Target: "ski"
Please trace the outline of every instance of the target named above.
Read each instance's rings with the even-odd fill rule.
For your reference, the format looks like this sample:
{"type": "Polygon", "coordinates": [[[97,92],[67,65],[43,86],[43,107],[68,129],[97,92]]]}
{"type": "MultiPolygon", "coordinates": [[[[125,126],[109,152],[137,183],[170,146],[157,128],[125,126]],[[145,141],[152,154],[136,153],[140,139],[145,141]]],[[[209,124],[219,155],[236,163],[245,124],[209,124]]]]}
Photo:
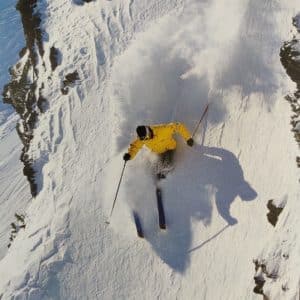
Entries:
{"type": "Polygon", "coordinates": [[[160,228],[165,230],[166,229],[166,225],[164,209],[162,199],[162,193],[160,188],[158,186],[156,189],[157,204],[159,220],[159,226],[160,228]]]}
{"type": "Polygon", "coordinates": [[[141,224],[140,219],[137,213],[134,210],[133,214],[134,220],[136,227],[138,237],[143,238],[144,238],[144,235],[141,224]]]}

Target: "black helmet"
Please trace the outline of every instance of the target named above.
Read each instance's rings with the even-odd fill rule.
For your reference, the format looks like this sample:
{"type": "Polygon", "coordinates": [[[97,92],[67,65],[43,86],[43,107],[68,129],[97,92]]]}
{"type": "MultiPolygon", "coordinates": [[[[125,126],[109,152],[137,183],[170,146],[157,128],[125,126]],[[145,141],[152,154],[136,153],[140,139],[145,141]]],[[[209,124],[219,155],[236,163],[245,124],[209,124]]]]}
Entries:
{"type": "Polygon", "coordinates": [[[138,136],[141,140],[145,140],[147,138],[151,138],[153,137],[153,133],[150,127],[149,126],[141,125],[136,128],[136,131],[138,136]]]}
{"type": "Polygon", "coordinates": [[[137,134],[139,138],[143,140],[144,139],[146,138],[147,133],[146,126],[142,125],[140,127],[139,125],[136,129],[137,134]]]}

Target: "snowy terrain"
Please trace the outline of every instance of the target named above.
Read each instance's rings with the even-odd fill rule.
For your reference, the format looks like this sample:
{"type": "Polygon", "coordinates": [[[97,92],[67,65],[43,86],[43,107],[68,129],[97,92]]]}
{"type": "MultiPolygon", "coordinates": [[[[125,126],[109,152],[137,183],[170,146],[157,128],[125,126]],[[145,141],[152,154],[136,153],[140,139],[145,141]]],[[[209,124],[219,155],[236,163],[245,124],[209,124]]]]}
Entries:
{"type": "MultiPolygon", "coordinates": [[[[22,35],[22,30],[20,18],[17,13],[14,6],[17,1],[7,1],[8,3],[1,2],[0,7],[0,37],[2,46],[0,49],[0,55],[1,59],[0,66],[0,81],[1,91],[4,84],[8,82],[9,78],[8,68],[15,63],[18,57],[18,53],[24,45],[24,39],[22,35]]],[[[4,105],[1,100],[0,105],[0,125],[4,124],[5,119],[13,110],[10,106],[4,105]]]]}
{"type": "MultiPolygon", "coordinates": [[[[280,61],[279,52],[284,42],[299,34],[291,22],[300,10],[299,4],[267,0],[198,1],[194,0],[123,0],[82,2],[78,0],[44,0],[37,3],[36,11],[41,12],[45,54],[37,59],[38,76],[35,83],[48,102],[48,110],[40,112],[28,153],[33,160],[39,192],[26,211],[26,229],[19,232],[12,245],[0,262],[0,299],[262,299],[262,295],[252,292],[258,280],[264,284],[261,292],[269,299],[299,299],[300,238],[298,234],[299,218],[299,171],[296,161],[299,149],[291,131],[291,107],[284,97],[296,89],[296,85],[287,75],[280,61]],[[123,164],[122,156],[133,138],[136,125],[183,121],[192,132],[207,103],[211,106],[195,138],[196,145],[190,149],[180,140],[176,158],[176,169],[161,183],[168,230],[161,232],[158,227],[154,183],[147,163],[154,158],[144,149],[127,165],[110,226],[106,224],[123,164]],[[283,210],[274,228],[267,219],[269,199],[283,210]],[[140,215],[146,239],[137,238],[132,215],[133,209],[140,215]],[[54,69],[49,58],[53,47],[57,48],[58,66],[54,69]],[[76,70],[79,78],[66,88],[63,82],[76,70]]],[[[12,195],[21,191],[18,187],[12,195]]]]}
{"type": "MultiPolygon", "coordinates": [[[[1,99],[0,104],[0,208],[0,260],[7,251],[7,246],[9,243],[10,223],[15,221],[14,213],[24,213],[25,207],[31,197],[28,184],[22,172],[22,165],[19,160],[21,149],[21,142],[15,130],[16,123],[18,119],[11,106],[3,103],[1,99]]],[[[18,53],[25,45],[20,17],[15,8],[16,0],[12,1],[0,2],[0,39],[1,43],[0,52],[0,89],[2,94],[3,85],[9,81],[9,77],[8,68],[18,60],[18,53]]]]}

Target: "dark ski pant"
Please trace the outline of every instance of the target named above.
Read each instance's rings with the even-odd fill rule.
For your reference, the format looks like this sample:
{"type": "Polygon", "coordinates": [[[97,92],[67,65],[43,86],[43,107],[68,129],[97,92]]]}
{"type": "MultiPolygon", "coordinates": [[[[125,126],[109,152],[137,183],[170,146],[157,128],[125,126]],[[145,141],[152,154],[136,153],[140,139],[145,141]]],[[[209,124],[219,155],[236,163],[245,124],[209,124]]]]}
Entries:
{"type": "Polygon", "coordinates": [[[168,173],[173,169],[174,159],[175,150],[169,150],[165,152],[160,154],[159,155],[159,169],[157,173],[157,175],[158,179],[165,178],[167,173],[168,173]]]}
{"type": "Polygon", "coordinates": [[[166,152],[159,154],[159,158],[162,165],[163,166],[164,166],[168,167],[173,165],[174,159],[175,150],[167,150],[166,152]]]}

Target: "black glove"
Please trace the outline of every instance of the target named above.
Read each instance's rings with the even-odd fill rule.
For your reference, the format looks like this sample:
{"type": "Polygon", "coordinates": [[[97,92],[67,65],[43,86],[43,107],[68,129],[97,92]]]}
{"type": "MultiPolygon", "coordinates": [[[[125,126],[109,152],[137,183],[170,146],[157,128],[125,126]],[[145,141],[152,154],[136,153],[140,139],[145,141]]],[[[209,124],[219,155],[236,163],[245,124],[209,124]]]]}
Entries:
{"type": "Polygon", "coordinates": [[[123,157],[124,160],[126,161],[130,160],[131,157],[129,153],[125,153],[123,157]]]}
{"type": "Polygon", "coordinates": [[[193,146],[194,142],[193,138],[189,138],[187,141],[187,145],[191,147],[193,146]]]}

